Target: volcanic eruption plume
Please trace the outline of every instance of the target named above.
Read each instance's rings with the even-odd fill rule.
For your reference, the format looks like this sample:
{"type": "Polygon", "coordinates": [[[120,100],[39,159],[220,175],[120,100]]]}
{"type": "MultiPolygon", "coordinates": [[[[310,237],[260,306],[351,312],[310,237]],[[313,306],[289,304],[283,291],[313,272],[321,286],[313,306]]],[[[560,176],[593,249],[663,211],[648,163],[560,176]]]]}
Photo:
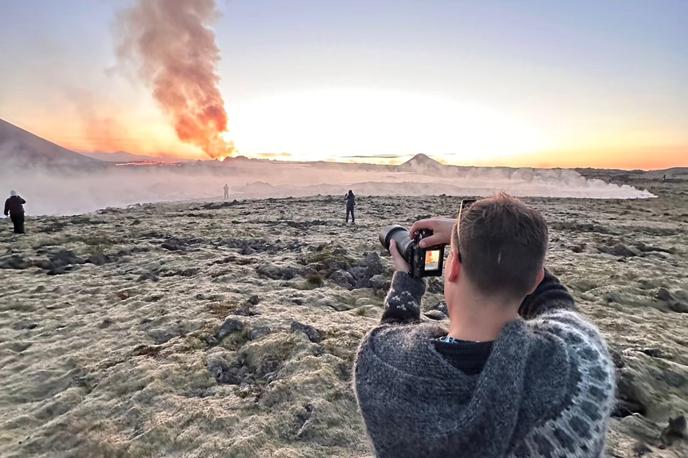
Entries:
{"type": "Polygon", "coordinates": [[[234,146],[220,135],[227,130],[227,119],[223,99],[218,87],[219,79],[216,68],[220,57],[213,30],[208,26],[218,15],[214,0],[138,0],[137,4],[120,15],[117,24],[117,33],[119,38],[118,57],[135,63],[141,77],[152,86],[154,98],[171,118],[178,137],[182,141],[199,146],[212,158],[223,158],[232,154],[234,146]]]}

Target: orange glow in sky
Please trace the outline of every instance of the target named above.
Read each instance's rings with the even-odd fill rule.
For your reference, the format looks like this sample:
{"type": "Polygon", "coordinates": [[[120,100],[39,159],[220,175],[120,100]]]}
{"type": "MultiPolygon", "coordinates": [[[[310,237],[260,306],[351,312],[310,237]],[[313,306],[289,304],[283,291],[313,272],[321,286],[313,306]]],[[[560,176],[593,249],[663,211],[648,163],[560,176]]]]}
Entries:
{"type": "MultiPolygon", "coordinates": [[[[240,154],[251,157],[284,160],[328,160],[353,162],[399,163],[416,153],[424,153],[450,164],[552,167],[587,167],[655,169],[687,164],[688,151],[680,134],[650,128],[629,130],[615,122],[591,132],[582,126],[535,114],[509,113],[475,102],[457,101],[439,96],[395,91],[347,88],[296,92],[258,98],[234,105],[230,111],[232,130],[222,136],[234,141],[240,154]]],[[[39,119],[37,133],[68,148],[80,151],[121,151],[156,156],[162,154],[195,159],[208,158],[198,149],[179,141],[169,123],[152,102],[140,106],[138,111],[126,111],[113,107],[105,118],[95,118],[86,123],[79,116],[39,119]]]]}

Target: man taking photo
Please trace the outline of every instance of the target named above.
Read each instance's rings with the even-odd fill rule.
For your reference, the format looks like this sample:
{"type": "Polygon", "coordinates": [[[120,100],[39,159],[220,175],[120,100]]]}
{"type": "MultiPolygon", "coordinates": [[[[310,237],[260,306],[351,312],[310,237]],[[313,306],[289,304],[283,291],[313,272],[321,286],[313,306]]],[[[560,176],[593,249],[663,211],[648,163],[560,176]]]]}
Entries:
{"type": "Polygon", "coordinates": [[[356,355],[354,381],[357,400],[376,454],[381,457],[556,457],[598,457],[604,453],[605,436],[614,398],[614,369],[604,341],[595,327],[580,316],[566,288],[544,268],[548,236],[547,226],[540,213],[506,194],[480,200],[461,212],[457,221],[437,218],[415,222],[410,232],[431,228],[434,234],[420,242],[423,247],[451,243],[444,274],[444,293],[451,324],[448,330],[433,322],[420,324],[420,305],[425,286],[423,280],[409,276],[409,266],[392,243],[390,247],[395,271],[380,325],[365,336],[356,355]]]}

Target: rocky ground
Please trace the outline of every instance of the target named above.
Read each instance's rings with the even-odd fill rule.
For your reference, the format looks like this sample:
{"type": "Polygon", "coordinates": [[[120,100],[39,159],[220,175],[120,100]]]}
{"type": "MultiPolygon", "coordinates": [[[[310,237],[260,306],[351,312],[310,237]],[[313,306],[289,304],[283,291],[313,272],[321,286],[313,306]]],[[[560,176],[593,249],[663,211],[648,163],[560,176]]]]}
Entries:
{"type": "MultiPolygon", "coordinates": [[[[338,196],[254,201],[144,205],[80,216],[30,218],[25,236],[13,236],[7,226],[0,235],[0,448],[2,456],[370,456],[370,452],[351,388],[352,362],[358,341],[380,318],[383,297],[391,275],[388,256],[380,248],[376,232],[387,223],[407,224],[427,215],[453,215],[459,200],[441,197],[360,197],[357,226],[343,224],[344,204],[338,196]]],[[[688,413],[688,185],[684,180],[663,181],[624,176],[615,179],[645,188],[660,197],[648,200],[529,199],[530,203],[543,211],[552,229],[548,266],[573,291],[582,312],[599,326],[609,342],[618,370],[618,404],[609,435],[609,456],[688,456],[685,417],[688,413]]],[[[433,279],[424,300],[425,318],[445,320],[441,283],[433,279]]]]}

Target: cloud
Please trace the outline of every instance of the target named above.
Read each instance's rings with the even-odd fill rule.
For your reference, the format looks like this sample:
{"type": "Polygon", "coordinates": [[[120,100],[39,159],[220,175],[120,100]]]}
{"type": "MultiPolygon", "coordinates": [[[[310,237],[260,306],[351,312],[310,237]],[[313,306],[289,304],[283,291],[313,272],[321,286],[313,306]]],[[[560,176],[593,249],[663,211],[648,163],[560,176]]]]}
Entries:
{"type": "Polygon", "coordinates": [[[218,14],[214,0],[138,0],[135,6],[120,13],[115,30],[119,44],[117,54],[121,61],[135,65],[141,78],[151,86],[153,96],[163,110],[170,118],[179,139],[199,147],[213,158],[223,158],[231,155],[234,150],[233,144],[226,139],[224,134],[227,130],[227,117],[222,96],[219,90],[217,68],[220,54],[210,25],[218,14]]]}

